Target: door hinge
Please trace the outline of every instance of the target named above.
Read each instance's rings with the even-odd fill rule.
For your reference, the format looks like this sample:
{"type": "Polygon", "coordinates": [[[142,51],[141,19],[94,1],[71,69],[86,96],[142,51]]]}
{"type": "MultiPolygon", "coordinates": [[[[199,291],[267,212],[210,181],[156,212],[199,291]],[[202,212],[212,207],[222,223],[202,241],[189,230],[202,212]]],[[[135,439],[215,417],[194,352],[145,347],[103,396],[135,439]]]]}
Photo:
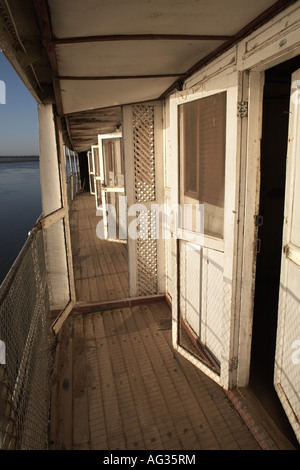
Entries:
{"type": "Polygon", "coordinates": [[[229,371],[232,371],[237,369],[238,365],[238,358],[236,357],[232,357],[229,363],[229,371]]]}
{"type": "Polygon", "coordinates": [[[255,223],[256,227],[261,227],[263,224],[263,216],[261,215],[256,215],[255,218],[255,223]]]}
{"type": "Polygon", "coordinates": [[[248,102],[246,101],[241,101],[237,103],[237,117],[241,118],[249,116],[248,115],[248,102]]]}

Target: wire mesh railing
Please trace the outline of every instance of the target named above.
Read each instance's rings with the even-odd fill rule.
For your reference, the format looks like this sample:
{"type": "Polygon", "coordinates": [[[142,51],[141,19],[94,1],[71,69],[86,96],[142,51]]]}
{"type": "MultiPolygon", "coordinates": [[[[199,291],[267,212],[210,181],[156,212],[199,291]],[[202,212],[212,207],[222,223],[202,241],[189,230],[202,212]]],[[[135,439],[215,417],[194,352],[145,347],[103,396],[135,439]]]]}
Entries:
{"type": "Polygon", "coordinates": [[[0,345],[2,349],[0,356],[0,449],[43,450],[48,448],[48,430],[49,420],[51,371],[53,363],[54,349],[54,342],[49,333],[49,325],[50,311],[45,260],[43,232],[36,227],[32,231],[15,262],[0,288],[0,345]]]}

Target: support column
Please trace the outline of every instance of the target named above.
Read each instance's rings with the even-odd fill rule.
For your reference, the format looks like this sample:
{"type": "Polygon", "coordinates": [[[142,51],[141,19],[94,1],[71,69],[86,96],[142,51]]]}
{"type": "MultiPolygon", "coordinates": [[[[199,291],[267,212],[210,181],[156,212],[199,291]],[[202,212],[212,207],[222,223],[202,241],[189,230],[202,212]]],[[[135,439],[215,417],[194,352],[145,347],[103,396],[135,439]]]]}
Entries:
{"type": "MultiPolygon", "coordinates": [[[[40,171],[43,218],[54,212],[62,208],[62,202],[61,187],[55,121],[52,105],[38,104],[39,138],[40,171]]],[[[50,296],[51,310],[58,310],[63,309],[70,300],[70,294],[65,235],[64,219],[62,218],[44,230],[44,234],[46,257],[46,262],[48,273],[48,280],[50,296]]]]}

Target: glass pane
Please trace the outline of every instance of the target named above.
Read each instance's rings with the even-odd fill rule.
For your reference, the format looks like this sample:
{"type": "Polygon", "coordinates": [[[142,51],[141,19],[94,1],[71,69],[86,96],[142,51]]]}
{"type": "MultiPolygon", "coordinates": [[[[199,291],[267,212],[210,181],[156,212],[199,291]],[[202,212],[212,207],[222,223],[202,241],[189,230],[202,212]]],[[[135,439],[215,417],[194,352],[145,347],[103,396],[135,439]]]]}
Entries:
{"type": "Polygon", "coordinates": [[[94,164],[95,174],[96,176],[100,176],[100,168],[99,155],[99,151],[98,147],[96,147],[93,149],[94,159],[94,164]]]}
{"type": "Polygon", "coordinates": [[[197,142],[197,102],[195,101],[180,106],[181,122],[183,127],[182,132],[182,148],[184,156],[184,193],[191,197],[197,198],[198,194],[197,181],[197,155],[198,151],[197,142]]]}
{"type": "Polygon", "coordinates": [[[208,97],[198,101],[199,109],[199,202],[206,203],[220,207],[224,207],[224,187],[225,165],[225,146],[226,92],[208,97]]]}
{"type": "Polygon", "coordinates": [[[226,115],[226,92],[218,94],[184,104],[179,106],[180,126],[180,146],[182,169],[184,176],[184,196],[197,200],[200,204],[204,204],[204,233],[219,238],[223,238],[224,206],[225,161],[226,115]]]}
{"type": "MultiPolygon", "coordinates": [[[[294,245],[300,248],[300,164],[299,153],[300,149],[299,140],[300,140],[298,136],[295,145],[295,152],[294,157],[296,160],[295,164],[294,177],[294,182],[295,186],[294,189],[293,208],[292,212],[291,241],[294,245]]],[[[300,120],[298,118],[298,123],[300,120]]]]}

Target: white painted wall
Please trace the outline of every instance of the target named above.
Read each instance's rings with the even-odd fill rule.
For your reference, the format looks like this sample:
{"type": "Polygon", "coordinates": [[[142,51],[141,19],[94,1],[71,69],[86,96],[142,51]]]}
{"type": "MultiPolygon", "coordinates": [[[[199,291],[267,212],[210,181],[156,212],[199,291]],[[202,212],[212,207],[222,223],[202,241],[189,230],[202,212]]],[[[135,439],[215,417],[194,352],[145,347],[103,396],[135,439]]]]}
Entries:
{"type": "MultiPolygon", "coordinates": [[[[164,131],[165,165],[165,186],[164,190],[165,202],[177,203],[178,199],[178,188],[176,168],[178,156],[177,149],[177,137],[176,100],[188,100],[199,94],[207,92],[211,87],[213,82],[230,77],[241,72],[244,77],[249,73],[248,83],[244,84],[241,97],[249,102],[249,113],[241,132],[240,140],[236,140],[236,146],[243,144],[237,156],[240,160],[239,175],[233,167],[231,186],[237,177],[243,177],[240,203],[235,206],[243,218],[239,220],[240,231],[232,241],[229,256],[225,246],[227,270],[233,280],[236,276],[236,290],[233,294],[232,311],[236,318],[227,332],[231,337],[227,344],[231,344],[238,364],[235,378],[226,379],[227,384],[243,386],[248,384],[249,376],[252,330],[253,302],[256,256],[256,240],[255,217],[258,210],[260,155],[260,143],[262,120],[262,95],[264,75],[265,70],[299,55],[300,49],[300,7],[298,1],[273,18],[185,81],[182,91],[175,93],[165,100],[164,131]],[[236,256],[235,266],[232,266],[231,256],[236,256]]],[[[172,238],[165,243],[166,251],[166,273],[167,285],[166,290],[173,302],[173,320],[176,324],[177,298],[176,241],[172,238]]],[[[237,218],[233,215],[231,228],[234,229],[237,218]]],[[[173,342],[176,342],[176,325],[173,329],[173,342]]],[[[232,113],[236,113],[235,103],[232,113]]],[[[227,138],[230,139],[230,135],[227,131],[227,138]]]]}

